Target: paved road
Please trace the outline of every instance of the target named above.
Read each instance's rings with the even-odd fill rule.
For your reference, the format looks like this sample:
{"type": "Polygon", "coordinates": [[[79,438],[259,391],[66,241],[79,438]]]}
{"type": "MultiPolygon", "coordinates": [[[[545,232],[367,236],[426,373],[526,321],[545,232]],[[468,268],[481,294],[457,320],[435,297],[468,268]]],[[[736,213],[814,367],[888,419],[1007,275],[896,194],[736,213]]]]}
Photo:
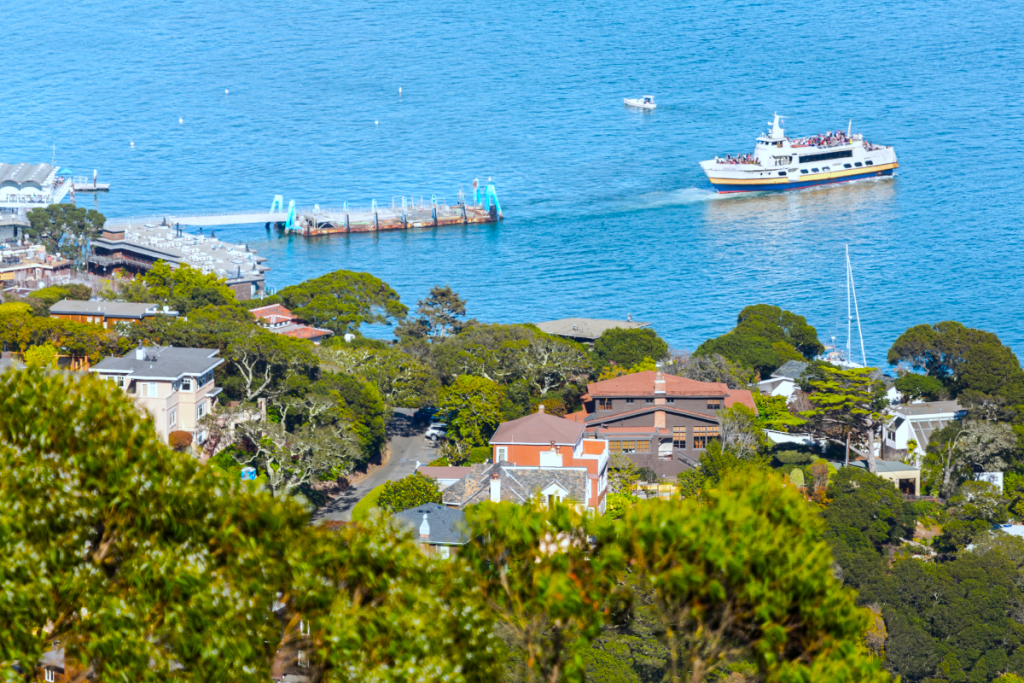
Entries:
{"type": "Polygon", "coordinates": [[[353,488],[346,491],[318,511],[313,518],[314,523],[337,520],[350,521],[352,508],[374,488],[387,481],[394,481],[414,473],[417,460],[423,465],[437,457],[435,449],[431,448],[423,435],[426,429],[425,425],[413,426],[412,410],[398,408],[389,426],[391,456],[387,464],[379,468],[353,488]]]}

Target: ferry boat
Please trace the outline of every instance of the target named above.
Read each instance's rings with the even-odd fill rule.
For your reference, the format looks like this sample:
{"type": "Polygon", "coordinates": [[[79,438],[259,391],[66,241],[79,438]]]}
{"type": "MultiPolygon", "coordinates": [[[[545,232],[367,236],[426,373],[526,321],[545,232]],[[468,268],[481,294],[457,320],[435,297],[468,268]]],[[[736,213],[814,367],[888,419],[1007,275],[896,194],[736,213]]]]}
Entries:
{"type": "Polygon", "coordinates": [[[701,162],[700,166],[718,193],[728,193],[789,190],[865,178],[892,175],[898,164],[894,149],[890,146],[880,146],[866,142],[861,134],[851,134],[852,120],[846,132],[839,130],[804,138],[790,139],[785,133],[782,117],[776,114],[770,132],[759,136],[753,153],[736,157],[730,156],[701,162]]]}

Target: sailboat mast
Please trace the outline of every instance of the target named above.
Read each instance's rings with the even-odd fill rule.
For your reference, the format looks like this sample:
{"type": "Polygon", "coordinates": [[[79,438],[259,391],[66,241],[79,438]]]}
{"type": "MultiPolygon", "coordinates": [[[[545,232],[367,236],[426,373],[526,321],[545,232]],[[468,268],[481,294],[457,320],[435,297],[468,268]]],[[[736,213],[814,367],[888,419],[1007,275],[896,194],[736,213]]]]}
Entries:
{"type": "Polygon", "coordinates": [[[847,314],[848,322],[848,329],[845,361],[849,362],[851,358],[852,322],[851,295],[851,290],[852,276],[848,251],[848,244],[846,247],[846,281],[848,310],[847,314]]]}
{"type": "Polygon", "coordinates": [[[852,266],[849,257],[848,244],[846,248],[847,269],[848,273],[849,291],[852,295],[854,308],[856,314],[858,329],[858,333],[862,354],[862,363],[863,367],[867,367],[866,354],[864,344],[860,318],[852,272],[852,266]]]}

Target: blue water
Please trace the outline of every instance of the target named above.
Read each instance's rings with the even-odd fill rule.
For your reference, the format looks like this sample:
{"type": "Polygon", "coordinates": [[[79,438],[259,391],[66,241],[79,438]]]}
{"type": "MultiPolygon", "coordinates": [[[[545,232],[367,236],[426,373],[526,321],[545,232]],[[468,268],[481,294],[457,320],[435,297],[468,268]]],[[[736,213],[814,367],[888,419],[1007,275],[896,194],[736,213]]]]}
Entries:
{"type": "Polygon", "coordinates": [[[1018,352],[1024,350],[1020,201],[1024,184],[1024,25],[1018,4],[1009,1],[869,3],[796,0],[780,3],[647,0],[575,3],[357,2],[85,2],[37,3],[6,13],[0,61],[7,66],[0,104],[3,161],[50,161],[54,144],[58,163],[113,183],[110,195],[78,200],[111,216],[268,207],[277,192],[301,205],[388,202],[397,194],[454,197],[475,178],[494,177],[506,218],[501,225],[320,238],[283,238],[258,226],[218,229],[218,236],[245,241],[271,259],[270,286],[279,287],[338,268],[369,271],[390,283],[411,306],[435,284],[449,284],[468,299],[471,316],[510,323],[574,316],[646,319],[676,348],[688,349],[729,329],[744,305],[768,301],[805,314],[824,340],[835,334],[846,343],[843,245],[850,247],[869,362],[880,363],[893,339],[910,325],[952,319],[995,332],[1018,352]],[[852,125],[872,142],[895,145],[901,166],[896,177],[785,194],[720,198],[711,192],[697,164],[715,154],[752,152],[753,140],[775,111],[788,116],[788,133],[805,134],[852,125]],[[626,110],[621,97],[654,94],[660,106],[652,113],[626,110]]]}

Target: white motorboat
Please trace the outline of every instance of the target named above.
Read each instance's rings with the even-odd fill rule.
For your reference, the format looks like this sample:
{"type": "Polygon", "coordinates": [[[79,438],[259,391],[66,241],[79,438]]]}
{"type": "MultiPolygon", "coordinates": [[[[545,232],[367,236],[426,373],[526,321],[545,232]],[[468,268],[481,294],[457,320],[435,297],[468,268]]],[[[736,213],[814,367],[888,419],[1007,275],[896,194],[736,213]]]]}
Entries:
{"type": "Polygon", "coordinates": [[[654,101],[654,97],[650,95],[646,95],[640,99],[624,98],[625,105],[643,109],[652,110],[657,107],[654,101]]]}

